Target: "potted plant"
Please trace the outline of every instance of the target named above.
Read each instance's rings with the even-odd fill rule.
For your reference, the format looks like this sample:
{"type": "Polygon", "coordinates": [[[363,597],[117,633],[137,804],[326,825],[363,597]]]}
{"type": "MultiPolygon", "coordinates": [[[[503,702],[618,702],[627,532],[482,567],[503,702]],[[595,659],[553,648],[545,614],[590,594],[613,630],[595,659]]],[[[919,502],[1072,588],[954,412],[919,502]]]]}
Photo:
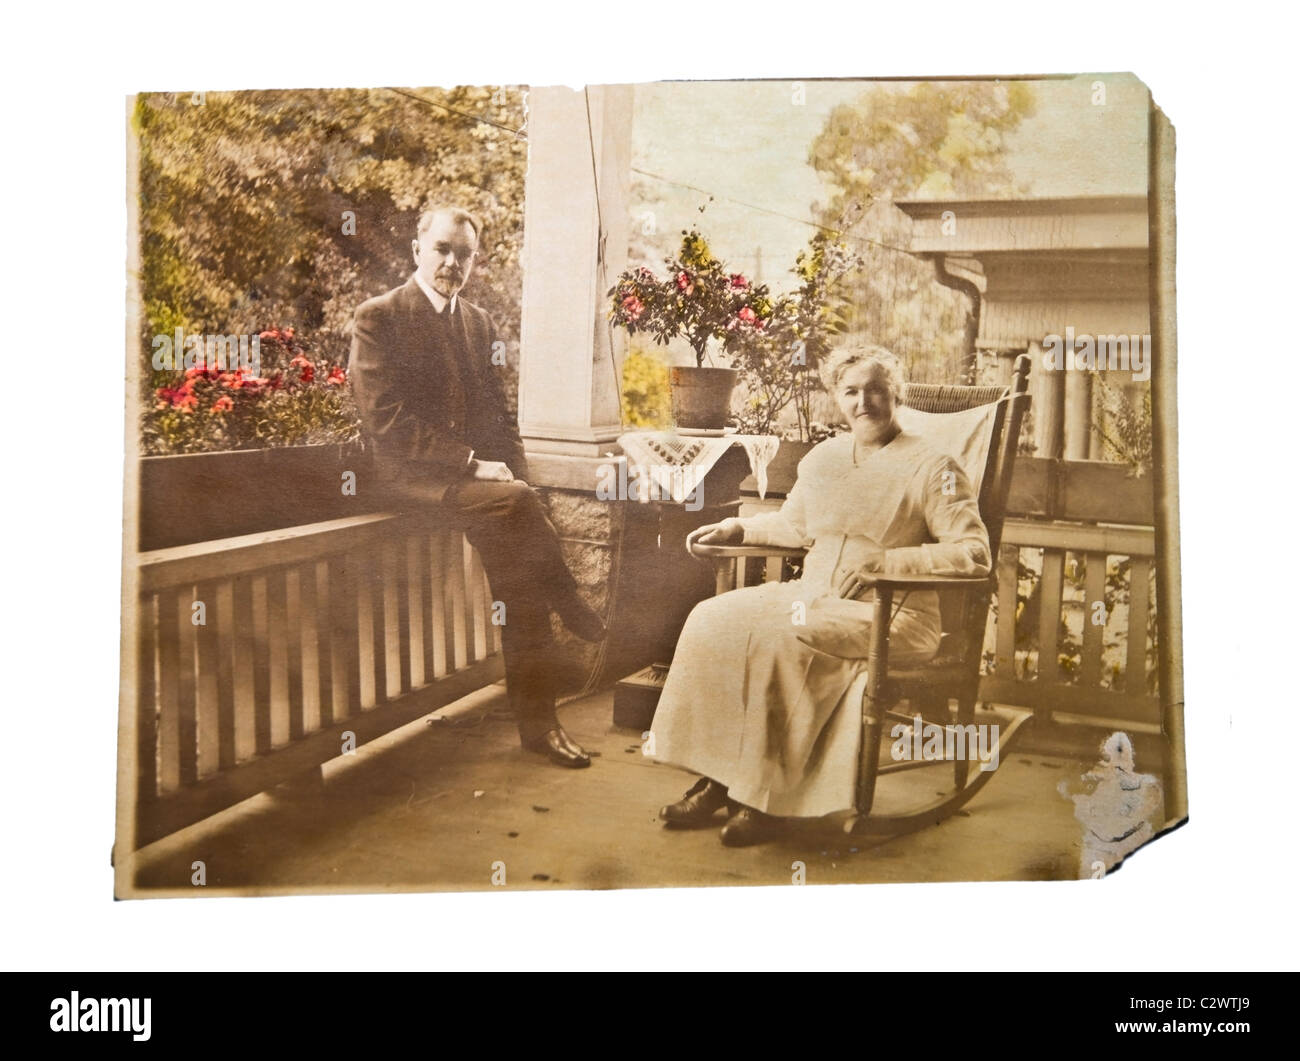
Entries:
{"type": "Polygon", "coordinates": [[[765,285],[753,283],[741,273],[732,273],[713,255],[702,235],[695,229],[685,231],[678,254],[665,260],[666,274],[662,279],[646,267],[624,271],[607,294],[611,301],[610,319],[631,334],[644,333],[662,346],[681,336],[693,350],[696,366],[670,368],[671,405],[675,424],[682,431],[721,432],[729,415],[731,396],[740,372],[730,362],[767,329],[774,307],[765,285]],[[706,365],[712,347],[724,366],[706,365]]]}

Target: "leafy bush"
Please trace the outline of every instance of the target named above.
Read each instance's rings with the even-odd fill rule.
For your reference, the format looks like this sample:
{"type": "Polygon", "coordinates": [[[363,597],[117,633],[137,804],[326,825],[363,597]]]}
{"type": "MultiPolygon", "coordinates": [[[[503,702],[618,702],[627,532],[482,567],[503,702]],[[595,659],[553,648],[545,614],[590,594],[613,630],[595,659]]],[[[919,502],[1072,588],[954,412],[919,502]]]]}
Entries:
{"type": "Polygon", "coordinates": [[[262,375],[255,375],[253,368],[223,367],[202,357],[192,368],[170,374],[155,373],[154,399],[144,424],[144,453],[152,455],[348,441],[358,438],[358,416],[348,391],[346,370],[324,358],[312,358],[291,327],[261,332],[262,375]]]}

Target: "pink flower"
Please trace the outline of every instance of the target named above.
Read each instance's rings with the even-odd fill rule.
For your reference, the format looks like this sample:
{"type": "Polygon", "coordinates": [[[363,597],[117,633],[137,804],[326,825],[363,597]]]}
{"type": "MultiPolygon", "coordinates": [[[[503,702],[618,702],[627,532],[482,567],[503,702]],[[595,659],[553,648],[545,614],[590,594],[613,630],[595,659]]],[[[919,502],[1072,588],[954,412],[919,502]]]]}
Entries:
{"type": "Polygon", "coordinates": [[[338,366],[334,366],[330,371],[326,380],[327,385],[342,385],[346,383],[346,374],[342,367],[338,366]]]}
{"type": "Polygon", "coordinates": [[[644,311],[644,305],[638,297],[633,294],[629,294],[622,300],[622,306],[624,317],[629,321],[637,321],[644,311]]]}
{"type": "Polygon", "coordinates": [[[693,295],[695,288],[693,280],[689,274],[685,271],[680,271],[676,279],[676,286],[682,293],[688,296],[693,295]]]}
{"type": "Polygon", "coordinates": [[[738,312],[737,316],[743,322],[751,325],[755,324],[757,318],[753,310],[748,306],[744,306],[738,312]]]}
{"type": "Polygon", "coordinates": [[[212,405],[212,412],[222,412],[227,411],[233,408],[234,404],[231,398],[227,395],[220,395],[212,405]]]}
{"type": "Polygon", "coordinates": [[[748,280],[741,274],[730,274],[730,285],[732,289],[746,289],[750,286],[748,280]]]}

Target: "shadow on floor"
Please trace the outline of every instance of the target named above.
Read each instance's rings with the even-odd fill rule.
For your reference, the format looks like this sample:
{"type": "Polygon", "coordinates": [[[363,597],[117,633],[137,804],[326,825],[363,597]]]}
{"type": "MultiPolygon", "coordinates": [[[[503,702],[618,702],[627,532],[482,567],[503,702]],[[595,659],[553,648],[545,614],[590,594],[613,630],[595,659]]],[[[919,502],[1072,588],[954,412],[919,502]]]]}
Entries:
{"type": "MultiPolygon", "coordinates": [[[[499,685],[455,721],[422,719],[324,769],[324,780],[266,793],[144,849],[137,858],[136,888],[149,894],[349,892],[575,888],[628,888],[791,883],[800,862],[805,883],[1078,879],[1080,829],[1071,804],[1055,790],[1059,780],[1077,777],[1087,764],[1028,754],[1012,754],[986,789],[952,819],[917,833],[895,838],[848,838],[838,831],[800,831],[768,844],[740,850],[721,847],[716,830],[668,831],[657,820],[657,808],[682,796],[693,776],[642,756],[639,733],[612,727],[612,690],[560,708],[561,720],[595,758],[589,770],[565,770],[521,750],[499,685]],[[194,862],[204,863],[206,887],[193,886],[194,862]]],[[[944,777],[926,768],[889,779],[923,798],[942,785],[944,777]]]]}

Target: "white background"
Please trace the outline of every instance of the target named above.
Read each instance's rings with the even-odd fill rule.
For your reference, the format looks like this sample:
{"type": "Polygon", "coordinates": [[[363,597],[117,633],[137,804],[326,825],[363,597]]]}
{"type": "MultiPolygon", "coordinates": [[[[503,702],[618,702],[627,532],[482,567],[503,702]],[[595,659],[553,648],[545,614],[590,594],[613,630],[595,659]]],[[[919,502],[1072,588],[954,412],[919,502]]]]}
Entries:
{"type": "Polygon", "coordinates": [[[1295,305],[1292,31],[1279,4],[1152,12],[1136,3],[1004,4],[602,3],[576,5],[300,5],[292,15],[263,3],[137,4],[119,11],[19,4],[7,18],[4,192],[6,345],[4,371],[3,718],[0,739],[5,966],[18,969],[252,969],[582,967],[1223,969],[1295,967],[1296,639],[1295,305]],[[113,902],[109,854],[114,832],[123,415],[125,98],[131,91],[472,83],[593,83],[671,78],[905,76],[1119,71],[1140,75],[1178,128],[1178,286],[1186,717],[1192,819],[1103,882],[834,887],[113,902]]]}

